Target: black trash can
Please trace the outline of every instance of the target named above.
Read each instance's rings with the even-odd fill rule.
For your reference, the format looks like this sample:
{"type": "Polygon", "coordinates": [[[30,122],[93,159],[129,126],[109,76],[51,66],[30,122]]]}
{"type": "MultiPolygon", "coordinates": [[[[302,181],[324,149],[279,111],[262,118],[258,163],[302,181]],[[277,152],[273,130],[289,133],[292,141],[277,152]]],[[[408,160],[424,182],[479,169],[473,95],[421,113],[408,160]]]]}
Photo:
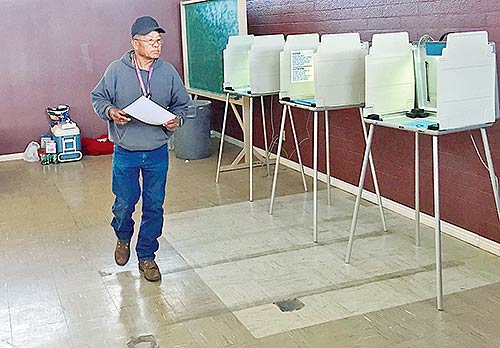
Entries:
{"type": "Polygon", "coordinates": [[[178,128],[174,133],[174,149],[176,157],[180,159],[200,159],[209,157],[211,154],[210,125],[211,109],[211,102],[207,100],[193,100],[192,103],[189,107],[183,126],[178,128]]]}

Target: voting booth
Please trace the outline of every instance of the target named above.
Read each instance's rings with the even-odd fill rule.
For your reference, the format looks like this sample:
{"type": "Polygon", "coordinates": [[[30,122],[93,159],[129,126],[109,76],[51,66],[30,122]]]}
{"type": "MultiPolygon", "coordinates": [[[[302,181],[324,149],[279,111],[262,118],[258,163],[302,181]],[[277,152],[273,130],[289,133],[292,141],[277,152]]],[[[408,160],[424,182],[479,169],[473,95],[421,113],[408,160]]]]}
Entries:
{"type": "Polygon", "coordinates": [[[344,34],[323,34],[319,42],[319,34],[288,35],[284,50],[281,55],[281,86],[280,97],[285,100],[289,100],[312,107],[335,107],[354,106],[364,103],[364,59],[368,52],[368,42],[361,41],[358,33],[348,33],[344,34]]]}
{"type": "Polygon", "coordinates": [[[308,34],[288,35],[282,52],[280,54],[280,99],[291,100],[303,100],[306,102],[314,98],[314,74],[313,55],[317,50],[319,43],[319,33],[308,34]]]}
{"type": "Polygon", "coordinates": [[[266,94],[279,92],[279,55],[283,48],[284,44],[284,37],[282,33],[275,35],[264,35],[260,36],[246,35],[230,36],[226,47],[223,52],[224,72],[224,81],[223,85],[224,89],[231,89],[238,91],[255,94],[266,94]]]}
{"type": "Polygon", "coordinates": [[[269,153],[266,125],[264,97],[269,96],[271,97],[279,92],[279,56],[284,44],[284,38],[283,34],[258,36],[250,35],[242,35],[230,36],[223,52],[223,62],[224,70],[223,89],[226,94],[226,101],[219,150],[219,155],[217,167],[216,182],[218,182],[221,171],[250,168],[249,179],[249,200],[253,201],[253,158],[257,157],[259,163],[265,163],[269,175],[270,170],[269,153]],[[230,104],[243,132],[244,147],[242,151],[230,165],[222,166],[221,164],[225,132],[229,105],[230,104]],[[258,151],[254,151],[253,144],[253,102],[254,98],[260,99],[263,132],[264,138],[265,156],[260,155],[258,151]],[[235,106],[235,100],[241,100],[243,116],[242,118],[235,106]],[[240,165],[241,160],[245,162],[240,165]]]}
{"type": "Polygon", "coordinates": [[[383,119],[391,118],[393,122],[399,122],[402,126],[427,128],[437,130],[455,129],[494,122],[498,114],[498,101],[495,45],[488,42],[487,32],[450,33],[446,41],[421,40],[412,44],[408,41],[408,33],[374,34],[369,54],[366,58],[366,101],[365,116],[376,115],[383,119]]]}
{"type": "MultiPolygon", "coordinates": [[[[364,61],[368,51],[368,43],[361,41],[358,33],[334,34],[326,34],[321,36],[321,42],[318,34],[287,35],[284,49],[280,55],[280,102],[283,106],[283,110],[279,135],[276,164],[270,202],[269,213],[273,214],[279,164],[280,160],[287,112],[288,114],[296,149],[300,169],[302,174],[304,189],[307,191],[299,145],[295,129],[292,108],[312,112],[313,118],[313,242],[318,242],[318,210],[317,206],[318,186],[318,121],[319,113],[324,113],[325,121],[325,141],[327,196],[328,204],[331,204],[330,146],[329,111],[356,107],[360,110],[360,118],[362,118],[361,109],[365,100],[365,89],[364,85],[365,77],[364,61]]],[[[372,175],[382,222],[385,231],[385,221],[374,163],[370,160],[370,167],[372,175]]],[[[363,133],[366,139],[366,130],[362,121],[363,133]]]]}
{"type": "Polygon", "coordinates": [[[486,31],[475,32],[453,33],[448,35],[446,42],[438,41],[420,41],[414,44],[417,104],[419,108],[436,114],[439,129],[458,128],[476,124],[483,124],[494,122],[498,114],[497,82],[495,44],[488,42],[488,35],[486,31]]]}
{"type": "Polygon", "coordinates": [[[498,114],[498,96],[495,49],[494,44],[488,42],[487,32],[481,31],[448,34],[447,41],[435,41],[428,35],[423,36],[417,43],[410,44],[407,33],[374,34],[369,54],[366,58],[366,105],[364,122],[369,128],[363,159],[345,261],[350,262],[369,155],[375,128],[382,127],[413,133],[414,137],[414,160],[415,174],[414,179],[415,209],[415,245],[420,245],[420,185],[419,176],[420,170],[419,139],[420,135],[430,136],[432,140],[432,160],[434,232],[436,276],[436,306],[438,310],[443,310],[443,269],[442,260],[439,173],[439,137],[444,135],[475,130],[480,130],[486,161],[485,166],[489,173],[497,214],[500,221],[500,199],[486,129],[494,123],[498,114]]]}
{"type": "Polygon", "coordinates": [[[248,54],[253,43],[254,39],[254,35],[239,35],[237,36],[230,36],[226,47],[223,51],[223,67],[224,75],[223,88],[226,89],[243,90],[248,91],[250,90],[248,54]]]}

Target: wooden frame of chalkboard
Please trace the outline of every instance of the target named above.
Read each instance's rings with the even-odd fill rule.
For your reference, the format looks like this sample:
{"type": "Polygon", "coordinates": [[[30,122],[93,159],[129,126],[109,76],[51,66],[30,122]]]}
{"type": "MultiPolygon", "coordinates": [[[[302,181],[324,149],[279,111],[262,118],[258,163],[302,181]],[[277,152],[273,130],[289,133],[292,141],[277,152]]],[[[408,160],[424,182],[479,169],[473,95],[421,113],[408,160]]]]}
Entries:
{"type": "Polygon", "coordinates": [[[223,89],[223,69],[222,52],[227,43],[229,36],[234,35],[247,35],[246,0],[186,0],[180,2],[181,12],[181,21],[184,82],[190,94],[220,100],[225,100],[223,89]]]}

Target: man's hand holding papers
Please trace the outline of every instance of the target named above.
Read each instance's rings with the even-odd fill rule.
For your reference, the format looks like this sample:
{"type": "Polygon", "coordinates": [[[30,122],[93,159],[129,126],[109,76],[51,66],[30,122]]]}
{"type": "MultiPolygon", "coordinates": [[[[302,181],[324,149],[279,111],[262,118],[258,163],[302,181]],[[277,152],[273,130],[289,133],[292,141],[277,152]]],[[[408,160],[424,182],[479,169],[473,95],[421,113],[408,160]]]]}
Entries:
{"type": "Polygon", "coordinates": [[[176,118],[176,116],[167,110],[150,99],[145,97],[141,95],[138,99],[128,106],[123,109],[124,112],[133,117],[143,122],[153,125],[166,125],[171,120],[176,118]]]}
{"type": "Polygon", "coordinates": [[[170,131],[174,131],[176,128],[180,126],[180,120],[179,118],[175,118],[173,119],[172,119],[163,124],[163,125],[166,129],[170,131]]]}
{"type": "Polygon", "coordinates": [[[130,118],[126,117],[127,113],[117,108],[110,108],[108,112],[109,117],[117,124],[122,125],[124,125],[130,121],[130,118]]]}

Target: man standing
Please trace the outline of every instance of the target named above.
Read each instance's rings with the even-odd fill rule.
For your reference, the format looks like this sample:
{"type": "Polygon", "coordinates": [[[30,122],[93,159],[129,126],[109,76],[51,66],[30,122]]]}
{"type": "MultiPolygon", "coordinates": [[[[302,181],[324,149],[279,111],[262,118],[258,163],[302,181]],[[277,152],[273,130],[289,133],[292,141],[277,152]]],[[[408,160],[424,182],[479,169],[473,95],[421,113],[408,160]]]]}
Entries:
{"type": "Polygon", "coordinates": [[[163,206],[168,166],[168,140],[173,131],[182,124],[190,99],[188,94],[178,74],[172,65],[160,59],[162,44],[161,34],[165,32],[154,18],[147,16],[136,18],[131,28],[131,44],[133,49],[127,52],[119,59],[109,65],[100,81],[91,93],[92,104],[97,115],[107,122],[110,139],[115,143],[112,167],[112,189],[115,199],[112,209],[114,217],[111,224],[117,237],[115,252],[115,262],[122,267],[128,262],[130,255],[130,243],[134,230],[134,222],[132,214],[142,193],[142,214],[136,249],[140,269],[147,281],[157,281],[161,279],[161,274],[155,260],[155,253],[159,247],[158,239],[162,233],[163,219],[163,206]],[[178,117],[160,126],[150,125],[129,117],[122,109],[139,98],[141,94],[167,109],[178,117]],[[139,178],[142,174],[142,189],[139,178]]]}

